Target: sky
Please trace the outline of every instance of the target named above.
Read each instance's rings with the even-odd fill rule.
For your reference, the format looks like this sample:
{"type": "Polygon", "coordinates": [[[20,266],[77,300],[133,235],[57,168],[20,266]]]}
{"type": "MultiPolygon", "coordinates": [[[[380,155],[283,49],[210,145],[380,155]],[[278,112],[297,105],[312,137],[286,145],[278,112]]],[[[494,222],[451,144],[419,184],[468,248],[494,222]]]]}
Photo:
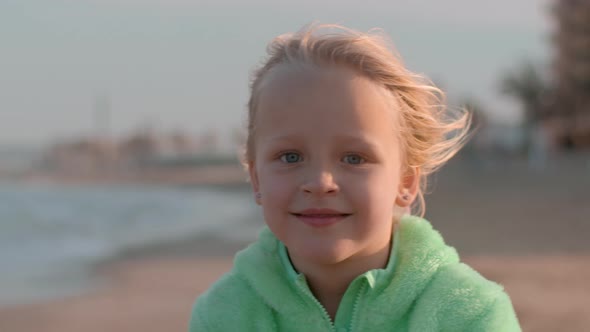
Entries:
{"type": "Polygon", "coordinates": [[[45,146],[57,140],[93,134],[98,126],[116,138],[146,125],[161,131],[184,130],[194,135],[214,129],[223,135],[244,127],[250,73],[264,58],[266,44],[278,34],[295,31],[310,22],[337,23],[363,31],[379,27],[389,35],[408,67],[431,78],[447,92],[452,103],[468,98],[477,99],[495,122],[513,123],[519,120],[519,108],[516,102],[498,93],[498,83],[502,75],[513,70],[526,60],[547,64],[551,58],[549,37],[552,27],[547,0],[518,0],[475,1],[467,0],[428,1],[412,0],[317,1],[305,0],[286,2],[263,0],[246,1],[124,0],[0,0],[0,146],[45,146]],[[110,108],[109,120],[97,120],[96,108],[110,108]]]}

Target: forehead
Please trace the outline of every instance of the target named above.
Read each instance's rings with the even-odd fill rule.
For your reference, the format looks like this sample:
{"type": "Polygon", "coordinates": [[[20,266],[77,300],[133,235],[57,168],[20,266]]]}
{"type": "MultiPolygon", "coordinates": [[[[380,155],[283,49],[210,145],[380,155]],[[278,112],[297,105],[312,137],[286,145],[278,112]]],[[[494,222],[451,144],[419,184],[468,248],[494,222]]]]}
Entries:
{"type": "Polygon", "coordinates": [[[261,86],[255,125],[258,137],[290,136],[321,137],[339,137],[349,135],[366,137],[373,141],[391,142],[396,136],[399,109],[392,95],[384,88],[364,77],[349,70],[341,68],[324,68],[281,65],[270,71],[261,86]]]}

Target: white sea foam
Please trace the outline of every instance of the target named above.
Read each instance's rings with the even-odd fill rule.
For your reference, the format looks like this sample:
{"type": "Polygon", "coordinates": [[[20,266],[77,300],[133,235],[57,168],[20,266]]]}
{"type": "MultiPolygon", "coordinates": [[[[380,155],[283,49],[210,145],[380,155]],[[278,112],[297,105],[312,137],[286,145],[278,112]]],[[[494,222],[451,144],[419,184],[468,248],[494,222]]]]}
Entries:
{"type": "Polygon", "coordinates": [[[88,287],[89,269],[95,263],[114,256],[127,249],[148,246],[152,243],[170,242],[204,233],[217,235],[231,239],[254,239],[257,225],[248,222],[256,213],[256,207],[247,191],[198,188],[190,189],[132,186],[40,186],[11,183],[0,185],[0,305],[28,302],[67,294],[88,287]]]}

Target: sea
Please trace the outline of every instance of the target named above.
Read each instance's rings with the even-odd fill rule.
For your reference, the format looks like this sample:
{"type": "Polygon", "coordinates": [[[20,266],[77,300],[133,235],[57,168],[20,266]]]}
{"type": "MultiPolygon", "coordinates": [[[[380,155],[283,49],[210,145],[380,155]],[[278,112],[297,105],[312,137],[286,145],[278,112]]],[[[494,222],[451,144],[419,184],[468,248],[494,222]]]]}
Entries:
{"type": "Polygon", "coordinates": [[[254,240],[262,223],[261,214],[247,187],[230,188],[202,187],[169,187],[138,185],[65,185],[12,182],[0,182],[0,306],[19,305],[57,298],[81,292],[97,285],[97,281],[93,279],[92,270],[97,264],[116,257],[130,250],[140,250],[155,244],[171,243],[204,235],[213,235],[223,239],[245,241],[254,240]]]}

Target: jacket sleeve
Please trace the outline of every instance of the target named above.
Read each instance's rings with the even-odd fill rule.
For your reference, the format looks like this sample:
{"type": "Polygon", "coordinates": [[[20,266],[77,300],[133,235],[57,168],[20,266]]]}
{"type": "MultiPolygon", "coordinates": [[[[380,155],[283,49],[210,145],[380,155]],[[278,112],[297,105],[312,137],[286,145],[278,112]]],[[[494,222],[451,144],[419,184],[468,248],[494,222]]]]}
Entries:
{"type": "Polygon", "coordinates": [[[193,308],[189,324],[189,332],[204,332],[211,331],[206,325],[206,323],[204,317],[202,317],[202,313],[199,309],[199,302],[197,299],[197,301],[193,307],[193,308]]]}
{"type": "Polygon", "coordinates": [[[478,317],[470,326],[466,331],[499,332],[520,332],[521,329],[510,299],[506,293],[502,292],[494,302],[492,302],[484,312],[482,316],[478,317]]]}
{"type": "Polygon", "coordinates": [[[502,286],[486,279],[465,264],[460,263],[446,266],[440,270],[427,287],[417,299],[410,322],[410,330],[415,331],[474,332],[517,332],[521,330],[509,297],[502,286]]]}
{"type": "Polygon", "coordinates": [[[205,292],[198,297],[193,307],[189,325],[189,332],[214,332],[237,331],[255,331],[257,332],[276,331],[275,323],[272,319],[273,315],[269,308],[259,299],[257,295],[244,280],[230,273],[225,275],[221,278],[205,292]]]}

